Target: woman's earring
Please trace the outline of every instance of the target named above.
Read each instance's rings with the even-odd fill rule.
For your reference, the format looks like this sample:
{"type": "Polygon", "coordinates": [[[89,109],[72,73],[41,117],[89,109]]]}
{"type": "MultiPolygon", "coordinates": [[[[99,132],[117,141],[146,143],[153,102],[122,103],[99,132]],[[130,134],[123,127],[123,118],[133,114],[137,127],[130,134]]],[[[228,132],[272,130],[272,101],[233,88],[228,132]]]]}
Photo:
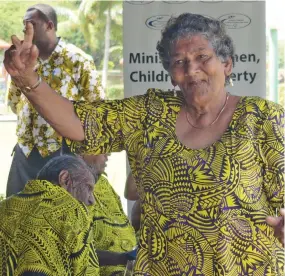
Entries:
{"type": "Polygon", "coordinates": [[[230,82],[230,86],[232,86],[233,88],[234,84],[232,78],[230,78],[229,81],[230,82]]]}
{"type": "Polygon", "coordinates": [[[177,86],[173,86],[173,91],[174,97],[177,97],[177,92],[175,88],[177,86]]]}

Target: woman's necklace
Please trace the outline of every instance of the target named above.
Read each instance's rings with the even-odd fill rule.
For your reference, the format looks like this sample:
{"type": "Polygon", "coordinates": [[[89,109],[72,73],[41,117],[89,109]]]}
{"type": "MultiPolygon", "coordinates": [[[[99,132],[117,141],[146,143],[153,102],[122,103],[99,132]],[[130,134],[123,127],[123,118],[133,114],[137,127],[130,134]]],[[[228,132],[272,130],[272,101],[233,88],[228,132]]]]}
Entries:
{"type": "Polygon", "coordinates": [[[190,121],[188,116],[190,116],[190,115],[187,111],[186,109],[186,117],[187,121],[191,127],[192,126],[194,128],[198,129],[202,129],[207,128],[211,126],[216,123],[220,116],[224,110],[227,104],[230,94],[227,91],[227,96],[224,104],[217,116],[209,125],[203,127],[199,127],[192,124],[190,121]]]}

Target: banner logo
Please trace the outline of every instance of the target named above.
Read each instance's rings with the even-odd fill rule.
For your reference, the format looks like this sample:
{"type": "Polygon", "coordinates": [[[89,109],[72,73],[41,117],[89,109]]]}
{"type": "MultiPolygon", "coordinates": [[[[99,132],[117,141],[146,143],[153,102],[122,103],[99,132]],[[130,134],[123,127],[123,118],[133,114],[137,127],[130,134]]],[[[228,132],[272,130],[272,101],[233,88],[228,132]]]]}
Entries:
{"type": "Polygon", "coordinates": [[[127,3],[135,5],[141,5],[150,4],[151,3],[155,1],[147,1],[149,0],[142,1],[138,1],[134,0],[132,1],[126,1],[127,3]]]}
{"type": "Polygon", "coordinates": [[[188,2],[189,1],[163,1],[164,3],[171,4],[180,4],[188,2]]]}
{"type": "Polygon", "coordinates": [[[167,22],[171,17],[170,15],[155,15],[157,16],[153,16],[147,19],[145,23],[148,28],[156,30],[160,30],[163,29],[167,22]]]}
{"type": "Polygon", "coordinates": [[[211,0],[213,1],[205,0],[199,0],[200,2],[207,3],[216,3],[223,2],[223,0],[211,0]]]}
{"type": "Polygon", "coordinates": [[[225,26],[229,29],[238,29],[247,27],[251,22],[251,19],[247,16],[243,14],[232,13],[230,14],[226,14],[218,18],[221,22],[225,24],[225,26]]]}

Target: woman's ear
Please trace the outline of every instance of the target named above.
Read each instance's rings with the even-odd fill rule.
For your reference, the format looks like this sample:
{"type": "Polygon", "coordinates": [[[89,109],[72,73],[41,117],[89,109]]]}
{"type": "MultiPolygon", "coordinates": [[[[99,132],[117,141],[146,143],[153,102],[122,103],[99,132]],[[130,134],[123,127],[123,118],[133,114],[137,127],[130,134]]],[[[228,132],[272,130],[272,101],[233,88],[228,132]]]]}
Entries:
{"type": "Polygon", "coordinates": [[[69,191],[72,185],[72,180],[68,171],[67,170],[63,170],[59,173],[59,177],[58,182],[61,187],[68,191],[69,191]]]}
{"type": "Polygon", "coordinates": [[[223,63],[224,65],[224,72],[226,77],[231,75],[233,67],[233,62],[231,57],[229,57],[227,61],[223,63]]]}

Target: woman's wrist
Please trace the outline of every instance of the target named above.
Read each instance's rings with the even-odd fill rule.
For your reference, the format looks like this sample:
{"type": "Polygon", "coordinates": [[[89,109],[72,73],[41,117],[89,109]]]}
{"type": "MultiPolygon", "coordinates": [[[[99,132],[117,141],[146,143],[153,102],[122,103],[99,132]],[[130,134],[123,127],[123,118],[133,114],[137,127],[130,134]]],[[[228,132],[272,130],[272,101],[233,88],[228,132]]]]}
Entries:
{"type": "Polygon", "coordinates": [[[35,72],[29,76],[21,77],[12,77],[12,79],[16,86],[20,88],[25,94],[25,92],[27,93],[31,91],[32,90],[37,88],[41,82],[41,79],[39,75],[35,72]]]}

